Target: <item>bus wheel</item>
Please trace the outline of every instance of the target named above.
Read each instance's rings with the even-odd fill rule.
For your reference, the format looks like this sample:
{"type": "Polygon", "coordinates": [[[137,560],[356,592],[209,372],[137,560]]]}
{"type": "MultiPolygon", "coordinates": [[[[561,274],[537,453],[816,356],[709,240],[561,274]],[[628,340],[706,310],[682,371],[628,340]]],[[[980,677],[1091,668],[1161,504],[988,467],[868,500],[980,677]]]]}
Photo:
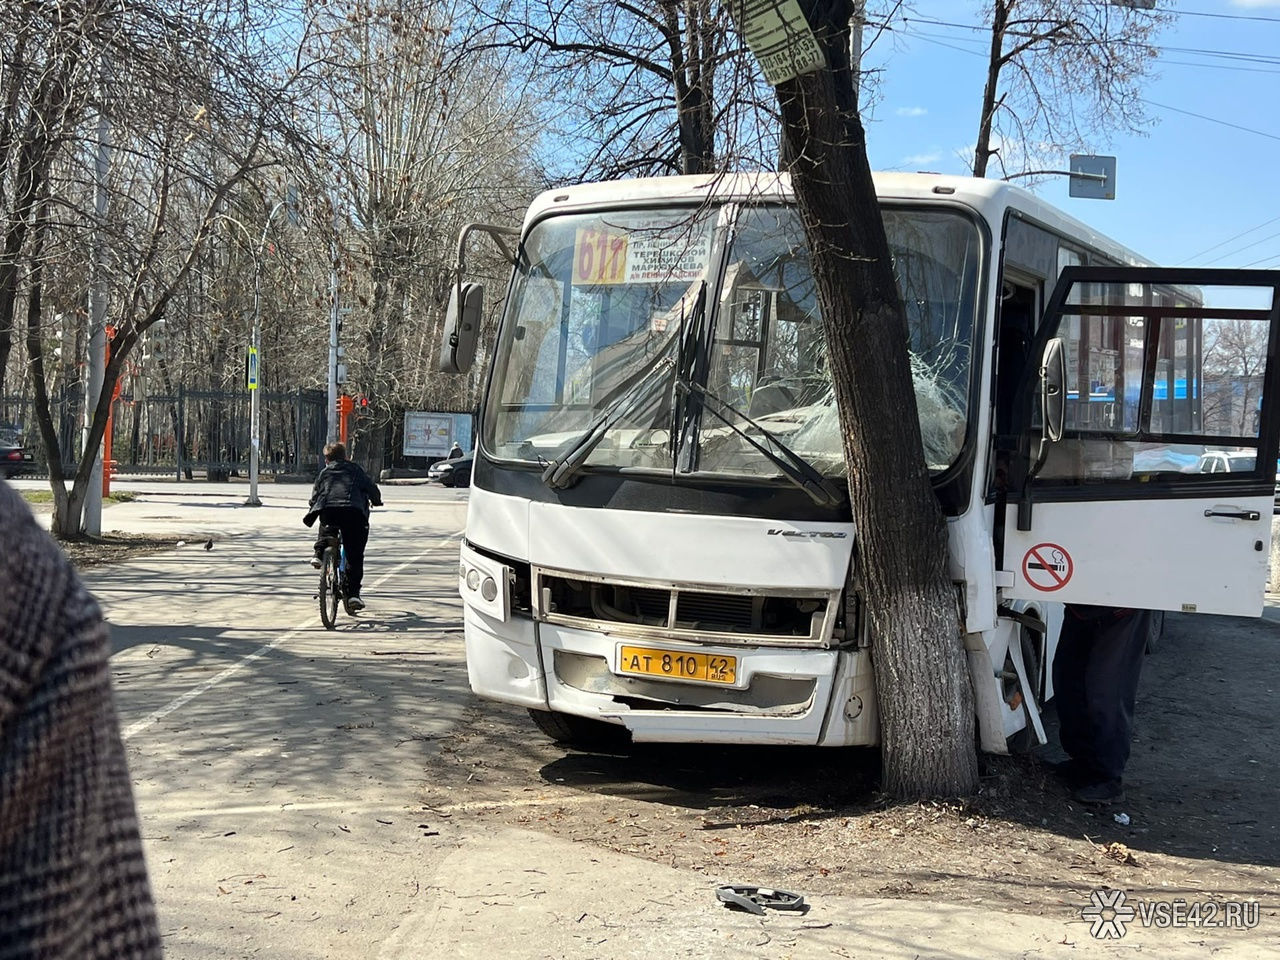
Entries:
{"type": "Polygon", "coordinates": [[[629,737],[624,727],[576,715],[529,708],[528,713],[539,730],[557,743],[583,748],[614,748],[627,744],[629,737]]]}
{"type": "Polygon", "coordinates": [[[1160,644],[1163,632],[1165,611],[1151,611],[1149,616],[1148,629],[1145,650],[1148,655],[1156,652],[1160,644]]]}

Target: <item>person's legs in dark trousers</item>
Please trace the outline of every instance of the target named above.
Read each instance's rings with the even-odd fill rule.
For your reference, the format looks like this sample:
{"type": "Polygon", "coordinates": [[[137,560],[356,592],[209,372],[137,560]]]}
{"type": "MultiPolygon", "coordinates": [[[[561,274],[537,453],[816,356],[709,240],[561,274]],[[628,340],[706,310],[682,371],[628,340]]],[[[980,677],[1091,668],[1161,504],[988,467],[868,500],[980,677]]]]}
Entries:
{"type": "MultiPolygon", "coordinates": [[[[1052,667],[1054,694],[1059,720],[1059,738],[1062,747],[1078,768],[1088,767],[1092,738],[1088,723],[1086,691],[1086,679],[1093,630],[1091,624],[1081,620],[1069,610],[1065,614],[1052,667]]],[[[1078,769],[1082,779],[1092,774],[1091,770],[1078,769]]]]}
{"type": "Polygon", "coordinates": [[[364,570],[364,556],[369,533],[368,519],[357,508],[338,511],[341,515],[338,521],[345,547],[346,563],[347,594],[350,598],[360,596],[364,570]]]}
{"type": "Polygon", "coordinates": [[[1136,694],[1144,655],[1149,617],[1149,611],[1127,611],[1101,623],[1089,660],[1085,685],[1089,723],[1094,732],[1094,762],[1104,779],[1119,781],[1122,777],[1130,752],[1136,694]]]}
{"type": "Polygon", "coordinates": [[[316,539],[314,545],[314,551],[316,559],[322,559],[324,550],[330,539],[337,536],[339,532],[339,521],[342,510],[334,508],[325,508],[320,511],[317,527],[316,539]]]}
{"type": "Polygon", "coordinates": [[[1060,723],[1060,743],[1073,761],[1071,777],[1079,788],[1076,797],[1102,801],[1121,797],[1121,780],[1130,749],[1135,698],[1144,653],[1149,612],[1092,607],[1068,606],[1054,662],[1054,685],[1060,723]]]}

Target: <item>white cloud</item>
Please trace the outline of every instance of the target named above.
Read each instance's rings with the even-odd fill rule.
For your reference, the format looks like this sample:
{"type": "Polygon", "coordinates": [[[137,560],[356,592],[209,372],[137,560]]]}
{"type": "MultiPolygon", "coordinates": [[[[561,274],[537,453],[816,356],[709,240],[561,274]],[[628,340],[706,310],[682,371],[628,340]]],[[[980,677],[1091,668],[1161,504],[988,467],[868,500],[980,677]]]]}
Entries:
{"type": "Polygon", "coordinates": [[[926,167],[941,158],[940,153],[930,153],[926,154],[917,154],[904,157],[902,161],[905,165],[912,166],[917,168],[926,167]]]}
{"type": "Polygon", "coordinates": [[[927,114],[927,109],[919,106],[913,106],[911,107],[901,107],[896,109],[896,115],[903,117],[919,117],[927,114]]]}

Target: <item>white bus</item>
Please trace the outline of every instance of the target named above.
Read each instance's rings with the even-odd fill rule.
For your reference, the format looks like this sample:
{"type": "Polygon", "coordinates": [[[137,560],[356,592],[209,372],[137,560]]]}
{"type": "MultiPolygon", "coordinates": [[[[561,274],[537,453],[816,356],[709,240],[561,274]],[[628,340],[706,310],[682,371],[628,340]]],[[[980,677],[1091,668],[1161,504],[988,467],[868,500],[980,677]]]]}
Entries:
{"type": "MultiPolygon", "coordinates": [[[[588,742],[621,733],[636,741],[848,745],[878,742],[874,647],[850,583],[856,543],[819,310],[800,218],[784,175],[647,179],[576,186],[541,194],[518,230],[473,223],[459,240],[459,277],[448,316],[441,369],[462,373],[473,363],[484,293],[462,277],[463,255],[475,230],[493,237],[513,264],[484,391],[459,579],[470,685],[482,697],[525,706],[541,730],[564,742],[588,742]]],[[[1053,694],[1051,668],[1063,602],[1258,616],[1268,567],[1280,393],[1266,388],[1255,427],[1257,391],[1275,376],[1280,272],[1157,269],[1032,195],[1002,182],[888,173],[875,178],[907,317],[925,457],[948,522],[951,572],[960,595],[982,747],[1003,753],[1012,738],[1044,740],[1038,709],[1053,694]],[[1197,466],[1209,447],[1255,451],[1254,469],[1205,474],[1197,466]],[[1259,353],[1243,371],[1207,347],[1230,328],[1259,353]]]]}

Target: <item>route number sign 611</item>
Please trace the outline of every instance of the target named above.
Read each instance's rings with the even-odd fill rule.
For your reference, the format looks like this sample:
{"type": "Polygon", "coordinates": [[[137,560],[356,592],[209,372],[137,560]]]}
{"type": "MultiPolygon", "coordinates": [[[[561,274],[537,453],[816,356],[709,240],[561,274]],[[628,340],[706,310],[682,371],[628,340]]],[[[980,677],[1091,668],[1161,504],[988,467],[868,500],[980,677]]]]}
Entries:
{"type": "Polygon", "coordinates": [[[573,285],[621,284],[626,281],[628,237],[625,233],[614,233],[596,228],[578,228],[575,233],[573,279],[573,285]]]}

